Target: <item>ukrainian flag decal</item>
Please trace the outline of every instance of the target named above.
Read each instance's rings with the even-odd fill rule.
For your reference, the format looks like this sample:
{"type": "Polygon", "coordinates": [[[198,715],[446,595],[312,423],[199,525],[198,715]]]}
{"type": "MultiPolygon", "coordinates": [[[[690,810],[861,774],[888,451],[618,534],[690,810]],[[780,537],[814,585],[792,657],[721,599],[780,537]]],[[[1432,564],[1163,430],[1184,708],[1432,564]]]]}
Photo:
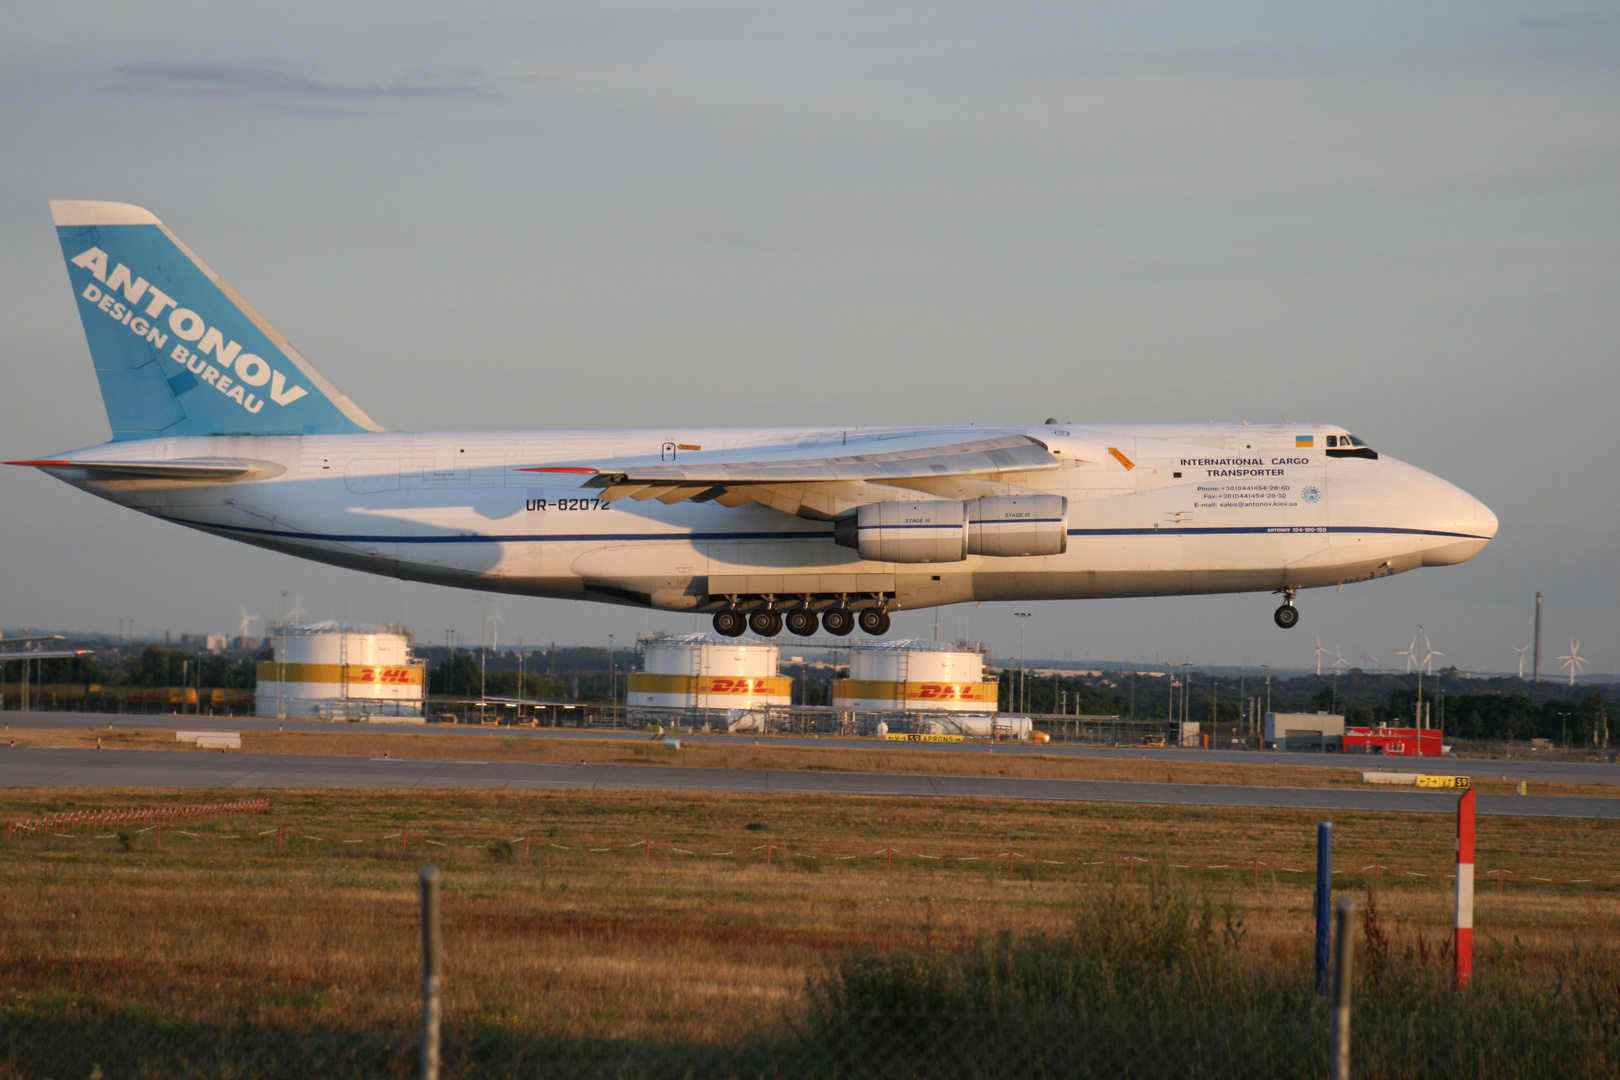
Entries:
{"type": "Polygon", "coordinates": [[[1314,448],[1314,436],[1306,435],[1297,435],[1295,439],[1296,448],[1314,448]]]}

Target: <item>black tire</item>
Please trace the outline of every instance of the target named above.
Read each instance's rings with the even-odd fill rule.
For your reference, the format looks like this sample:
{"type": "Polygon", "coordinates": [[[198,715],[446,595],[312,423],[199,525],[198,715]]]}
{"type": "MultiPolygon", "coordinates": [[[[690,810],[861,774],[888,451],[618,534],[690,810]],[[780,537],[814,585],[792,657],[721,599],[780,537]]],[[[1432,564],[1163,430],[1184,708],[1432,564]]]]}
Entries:
{"type": "Polygon", "coordinates": [[[727,637],[737,637],[743,634],[747,627],[747,620],[741,612],[731,608],[724,608],[714,614],[712,621],[715,632],[720,635],[727,637]]]}
{"type": "Polygon", "coordinates": [[[1274,614],[1274,620],[1277,626],[1284,629],[1290,629],[1298,624],[1300,617],[1298,610],[1292,604],[1284,604],[1277,609],[1274,614]]]}
{"type": "Polygon", "coordinates": [[[867,608],[860,613],[858,620],[861,629],[866,633],[873,636],[880,636],[890,631],[891,621],[887,613],[877,608],[867,608]]]}
{"type": "Polygon", "coordinates": [[[835,636],[847,636],[854,628],[855,620],[848,608],[832,608],[825,612],[821,618],[822,626],[826,632],[835,636]]]}
{"type": "Polygon", "coordinates": [[[788,631],[797,636],[806,637],[814,635],[818,627],[818,620],[815,612],[802,608],[790,610],[784,617],[784,623],[788,631]]]}
{"type": "Polygon", "coordinates": [[[773,637],[780,633],[783,627],[783,619],[778,613],[762,608],[751,613],[748,618],[749,629],[758,636],[765,637],[773,637]]]}

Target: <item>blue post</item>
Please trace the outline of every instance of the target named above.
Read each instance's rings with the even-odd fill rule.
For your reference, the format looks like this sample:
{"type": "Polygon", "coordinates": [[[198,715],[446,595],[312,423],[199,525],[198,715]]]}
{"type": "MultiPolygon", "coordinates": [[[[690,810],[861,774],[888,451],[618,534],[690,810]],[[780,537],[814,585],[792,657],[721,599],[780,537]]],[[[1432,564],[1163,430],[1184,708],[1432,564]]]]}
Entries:
{"type": "Polygon", "coordinates": [[[1315,969],[1317,992],[1325,996],[1329,991],[1329,962],[1331,934],[1331,864],[1332,822],[1323,821],[1318,823],[1317,838],[1318,843],[1315,906],[1316,928],[1315,969]]]}

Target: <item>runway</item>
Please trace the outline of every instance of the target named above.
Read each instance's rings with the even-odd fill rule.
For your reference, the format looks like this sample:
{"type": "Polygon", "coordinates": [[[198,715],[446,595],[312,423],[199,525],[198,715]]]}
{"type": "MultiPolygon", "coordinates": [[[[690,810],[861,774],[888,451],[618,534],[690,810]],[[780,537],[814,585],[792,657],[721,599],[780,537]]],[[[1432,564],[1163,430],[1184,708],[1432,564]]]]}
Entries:
{"type": "MultiPolygon", "coordinates": [[[[1536,760],[1532,758],[1491,759],[1479,758],[1418,759],[1302,752],[1285,753],[1238,749],[1158,749],[1002,742],[996,745],[996,753],[1161,761],[1365,769],[1409,769],[1542,783],[1601,784],[1620,786],[1620,763],[1536,760]]],[[[534,728],[432,724],[426,725],[350,724],[327,721],[240,717],[201,717],[32,711],[0,713],[4,722],[16,727],[54,729],[116,728],[149,730],[210,729],[241,731],[290,731],[478,736],[482,737],[645,742],[650,737],[645,732],[610,729],[534,728]]],[[[984,742],[887,744],[875,739],[822,736],[681,734],[682,741],[736,745],[760,744],[775,747],[856,748],[866,750],[882,747],[920,753],[985,753],[984,742]]]]}
{"type": "MultiPolygon", "coordinates": [[[[1455,811],[1456,794],[1395,790],[1359,790],[869,773],[674,767],[646,765],[588,765],[429,759],[391,759],[238,753],[0,747],[0,788],[179,788],[206,789],[343,788],[432,790],[460,788],[696,791],[759,794],[810,794],[1101,802],[1108,803],[1442,813],[1455,811]]],[[[1620,799],[1479,795],[1477,812],[1489,815],[1620,819],[1620,799]]]]}

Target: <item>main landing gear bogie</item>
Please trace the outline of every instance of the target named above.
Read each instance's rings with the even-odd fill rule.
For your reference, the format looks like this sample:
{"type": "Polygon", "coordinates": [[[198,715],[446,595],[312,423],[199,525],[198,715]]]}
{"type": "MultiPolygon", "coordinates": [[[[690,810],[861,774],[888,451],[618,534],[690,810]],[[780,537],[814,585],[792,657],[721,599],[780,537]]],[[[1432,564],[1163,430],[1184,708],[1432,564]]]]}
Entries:
{"type": "Polygon", "coordinates": [[[783,627],[783,616],[767,608],[760,608],[751,613],[748,618],[748,626],[757,636],[766,637],[773,637],[780,633],[783,627]]]}
{"type": "Polygon", "coordinates": [[[847,607],[834,607],[822,614],[822,624],[827,633],[840,637],[849,635],[853,630],[855,623],[855,617],[847,607]]]}
{"type": "Polygon", "coordinates": [[[743,613],[735,608],[727,607],[716,612],[712,619],[713,628],[717,634],[727,637],[738,637],[744,633],[748,625],[748,619],[743,613]]]}
{"type": "Polygon", "coordinates": [[[818,626],[818,620],[815,612],[806,608],[800,607],[791,610],[785,614],[783,621],[787,630],[796,636],[805,637],[814,635],[818,626]]]}
{"type": "Polygon", "coordinates": [[[775,637],[785,629],[799,637],[810,637],[820,629],[831,635],[841,637],[850,635],[858,624],[862,631],[873,636],[881,636],[891,629],[891,618],[884,603],[854,612],[845,602],[838,602],[819,613],[807,603],[779,612],[767,604],[749,609],[744,601],[733,601],[712,614],[713,632],[724,637],[737,637],[747,632],[766,638],[775,637]]]}
{"type": "Polygon", "coordinates": [[[881,636],[889,631],[891,624],[891,619],[887,612],[880,608],[868,608],[861,611],[858,617],[860,628],[866,633],[873,636],[881,636]]]}

